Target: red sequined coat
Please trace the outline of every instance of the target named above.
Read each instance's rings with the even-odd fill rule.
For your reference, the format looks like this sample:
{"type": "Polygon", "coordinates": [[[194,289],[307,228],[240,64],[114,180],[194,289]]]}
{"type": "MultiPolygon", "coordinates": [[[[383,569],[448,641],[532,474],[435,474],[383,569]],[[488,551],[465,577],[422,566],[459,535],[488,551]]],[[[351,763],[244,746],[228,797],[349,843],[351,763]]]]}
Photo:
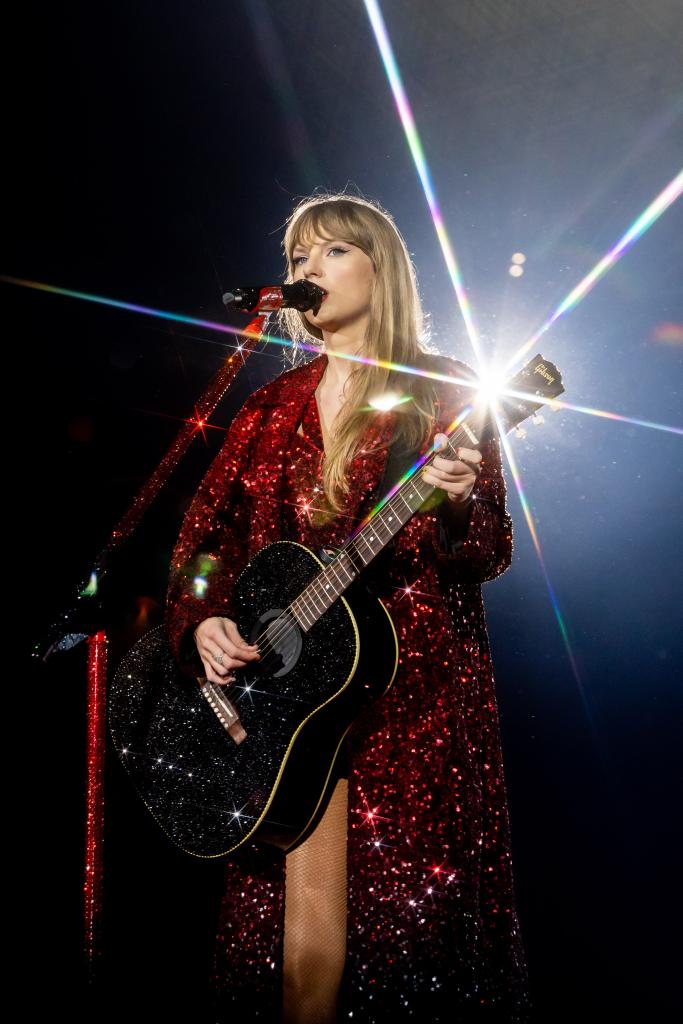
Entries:
{"type": "MultiPolygon", "coordinates": [[[[347,735],[349,791],[347,964],[340,994],[339,1020],[374,1022],[409,1020],[514,1022],[528,1020],[527,972],[514,899],[507,804],[496,701],[480,585],[502,573],[511,562],[512,538],[497,440],[482,445],[483,460],[468,524],[454,528],[445,505],[417,513],[398,536],[379,593],[393,620],[400,643],[400,664],[391,690],[357,720],[347,735]]],[[[328,360],[325,353],[264,385],[245,402],[191,503],[173,555],[166,611],[166,627],[173,652],[182,666],[197,658],[192,632],[209,615],[231,615],[231,594],[234,580],[257,550],[278,539],[292,539],[314,550],[339,546],[374,505],[388,453],[373,449],[391,440],[396,413],[378,413],[350,470],[351,486],[345,509],[334,518],[320,516],[322,441],[315,391],[328,360]],[[204,597],[197,596],[193,582],[202,552],[214,560],[204,597]]],[[[253,842],[227,861],[213,979],[218,1020],[279,1020],[282,995],[285,855],[273,847],[253,842]]],[[[440,407],[433,433],[446,428],[471,393],[455,385],[437,385],[440,407]]],[[[434,369],[457,376],[471,371],[456,360],[429,355],[434,369]]]]}

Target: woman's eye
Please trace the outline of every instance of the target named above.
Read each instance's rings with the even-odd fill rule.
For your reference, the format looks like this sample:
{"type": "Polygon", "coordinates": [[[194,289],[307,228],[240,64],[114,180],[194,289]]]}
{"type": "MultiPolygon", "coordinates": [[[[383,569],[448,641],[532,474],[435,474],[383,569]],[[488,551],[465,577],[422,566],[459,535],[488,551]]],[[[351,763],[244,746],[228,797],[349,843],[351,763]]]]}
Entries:
{"type": "MultiPolygon", "coordinates": [[[[345,253],[349,251],[341,247],[336,246],[332,247],[328,250],[328,254],[335,251],[345,253]]],[[[294,266],[298,266],[301,260],[308,258],[305,256],[298,256],[293,258],[292,262],[294,266]]]]}

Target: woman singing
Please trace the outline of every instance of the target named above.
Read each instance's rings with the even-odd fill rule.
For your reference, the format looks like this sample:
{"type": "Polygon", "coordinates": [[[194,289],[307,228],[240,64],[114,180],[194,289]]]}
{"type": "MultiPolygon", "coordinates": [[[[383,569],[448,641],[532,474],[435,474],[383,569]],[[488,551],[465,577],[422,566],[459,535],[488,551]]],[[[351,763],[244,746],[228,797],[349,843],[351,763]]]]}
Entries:
{"type": "MultiPolygon", "coordinates": [[[[316,1024],[349,1019],[367,1024],[400,1020],[510,1022],[528,1019],[527,971],[514,900],[508,815],[495,694],[480,585],[500,575],[511,562],[512,538],[497,440],[436,459],[424,478],[438,489],[406,525],[374,569],[373,586],[393,621],[401,652],[393,687],[355,721],[348,733],[332,796],[315,831],[287,855],[266,844],[248,843],[227,861],[213,981],[225,1018],[316,1024]]],[[[278,539],[294,540],[315,551],[339,548],[397,479],[382,481],[390,446],[424,454],[473,396],[468,387],[386,368],[387,362],[472,380],[472,370],[456,360],[431,353],[421,344],[422,316],[411,259],[391,216],[369,201],[344,195],[316,195],[298,205],[288,220],[284,241],[289,282],[307,278],[327,293],[317,313],[282,312],[291,340],[318,344],[320,355],[283,373],[247,399],[190,505],[173,556],[165,622],[175,658],[188,672],[198,668],[213,682],[232,681],[235,670],[260,656],[238,633],[231,607],[233,582],[256,551],[278,539]],[[207,584],[198,593],[193,581],[202,570],[207,584]],[[376,407],[381,396],[390,397],[389,410],[376,407]]]]}

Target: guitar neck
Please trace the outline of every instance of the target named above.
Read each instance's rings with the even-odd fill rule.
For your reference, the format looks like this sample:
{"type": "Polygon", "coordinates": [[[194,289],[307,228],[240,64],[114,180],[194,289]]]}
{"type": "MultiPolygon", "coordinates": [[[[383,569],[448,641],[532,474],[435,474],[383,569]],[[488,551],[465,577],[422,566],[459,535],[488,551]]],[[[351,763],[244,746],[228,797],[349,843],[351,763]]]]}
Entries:
{"type": "MultiPolygon", "coordinates": [[[[437,488],[433,485],[426,483],[420,474],[411,471],[409,476],[321,571],[287,609],[304,632],[310,629],[327,610],[414,515],[437,488]]],[[[539,409],[544,401],[551,401],[564,391],[561,375],[556,366],[538,353],[505,386],[496,417],[501,429],[507,433],[539,409]]],[[[495,429],[482,405],[467,406],[460,414],[451,432],[447,434],[448,444],[437,452],[432,451],[420,464],[430,466],[437,455],[456,456],[457,447],[477,448],[495,429]]]]}
{"type": "MultiPolygon", "coordinates": [[[[309,630],[383,549],[402,529],[436,489],[434,485],[427,483],[418,472],[414,472],[358,532],[348,540],[335,556],[291,604],[288,609],[304,632],[309,630]]],[[[458,446],[476,448],[480,443],[484,431],[474,429],[471,423],[461,422],[448,436],[448,445],[424,459],[423,465],[431,465],[436,455],[454,458],[458,446]]],[[[469,406],[461,415],[462,421],[472,410],[469,406]]]]}

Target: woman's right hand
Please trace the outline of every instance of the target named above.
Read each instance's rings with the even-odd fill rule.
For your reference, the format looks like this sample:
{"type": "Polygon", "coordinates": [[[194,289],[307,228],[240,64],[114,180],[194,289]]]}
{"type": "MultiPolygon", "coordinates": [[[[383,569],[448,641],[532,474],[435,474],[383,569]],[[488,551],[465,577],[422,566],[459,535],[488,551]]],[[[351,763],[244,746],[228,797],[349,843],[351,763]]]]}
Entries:
{"type": "Polygon", "coordinates": [[[234,621],[226,617],[215,616],[203,620],[194,630],[194,639],[206,673],[206,678],[211,682],[219,684],[234,681],[234,669],[246,665],[249,661],[260,658],[257,645],[249,645],[241,637],[234,621]]]}

